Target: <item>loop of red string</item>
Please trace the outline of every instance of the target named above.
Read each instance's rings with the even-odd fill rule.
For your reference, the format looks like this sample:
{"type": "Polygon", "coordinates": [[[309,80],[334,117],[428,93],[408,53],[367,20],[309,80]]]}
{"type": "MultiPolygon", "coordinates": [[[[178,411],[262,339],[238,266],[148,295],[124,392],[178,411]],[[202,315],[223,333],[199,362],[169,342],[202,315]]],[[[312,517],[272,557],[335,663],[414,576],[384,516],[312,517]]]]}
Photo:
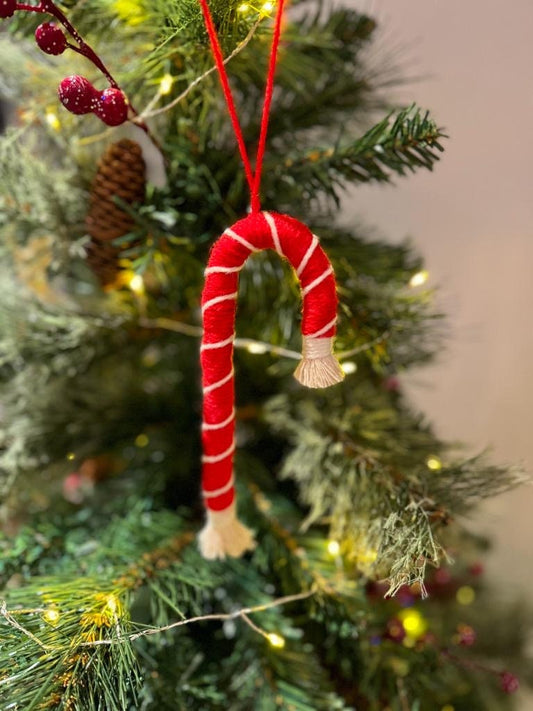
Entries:
{"type": "Polygon", "coordinates": [[[277,11],[270,55],[258,146],[256,157],[255,172],[253,171],[245,143],[223,58],[222,52],[207,0],[199,0],[221,84],[243,164],[251,196],[251,212],[257,212],[261,211],[260,196],[260,184],[273,91],[276,65],[281,33],[281,23],[283,11],[284,0],[278,0],[277,11]]]}

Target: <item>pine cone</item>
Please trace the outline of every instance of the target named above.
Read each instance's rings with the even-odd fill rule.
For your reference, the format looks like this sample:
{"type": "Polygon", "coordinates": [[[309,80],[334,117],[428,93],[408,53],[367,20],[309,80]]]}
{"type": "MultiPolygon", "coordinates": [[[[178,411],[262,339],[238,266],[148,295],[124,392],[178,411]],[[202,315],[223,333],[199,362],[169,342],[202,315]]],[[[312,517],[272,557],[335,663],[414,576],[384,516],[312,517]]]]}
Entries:
{"type": "Polygon", "coordinates": [[[119,249],[110,243],[114,240],[128,233],[135,223],[132,217],[118,206],[112,198],[117,197],[129,204],[144,202],[146,178],[145,164],[140,146],[130,139],[122,139],[109,146],[99,161],[97,173],[92,185],[89,210],[86,220],[86,227],[91,239],[87,249],[87,261],[98,276],[103,285],[108,285],[114,280],[119,269],[118,264],[119,249]]]}

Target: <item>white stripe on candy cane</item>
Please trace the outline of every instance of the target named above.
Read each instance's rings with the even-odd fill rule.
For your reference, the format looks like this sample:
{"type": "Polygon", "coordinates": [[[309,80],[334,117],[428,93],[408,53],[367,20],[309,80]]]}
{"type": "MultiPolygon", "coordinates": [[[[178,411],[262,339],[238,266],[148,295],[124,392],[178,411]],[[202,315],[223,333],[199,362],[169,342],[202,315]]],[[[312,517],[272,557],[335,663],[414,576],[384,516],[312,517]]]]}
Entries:
{"type": "Polygon", "coordinates": [[[235,333],[232,333],[229,337],[223,340],[217,342],[211,343],[202,343],[200,350],[202,351],[215,349],[222,348],[228,345],[234,341],[235,337],[235,333]]]}
{"type": "Polygon", "coordinates": [[[329,276],[333,273],[333,268],[334,267],[330,266],[318,277],[314,280],[302,290],[302,295],[305,296],[329,276]]]}
{"type": "Polygon", "coordinates": [[[207,309],[214,305],[222,302],[228,300],[235,300],[238,295],[238,291],[215,297],[209,300],[202,305],[202,314],[204,314],[207,309]]]}
{"type": "Polygon", "coordinates": [[[235,273],[240,271],[242,267],[241,266],[231,267],[215,266],[213,267],[209,267],[205,269],[204,274],[206,277],[212,274],[218,273],[225,274],[235,273]]]}
{"type": "Polygon", "coordinates": [[[276,225],[274,220],[272,216],[267,212],[263,212],[262,214],[266,221],[270,229],[271,234],[275,250],[280,256],[285,256],[282,249],[276,225]]]}
{"type": "Polygon", "coordinates": [[[335,316],[331,321],[322,328],[317,331],[314,333],[308,335],[308,338],[317,338],[321,336],[329,330],[336,324],[337,320],[337,316],[335,316]]]}
{"type": "Polygon", "coordinates": [[[233,472],[227,484],[215,490],[205,491],[207,490],[202,490],[203,497],[207,499],[210,498],[215,498],[219,496],[228,492],[234,485],[235,481],[233,472]]]}
{"type": "Polygon", "coordinates": [[[209,393],[218,388],[221,387],[231,380],[234,375],[234,369],[232,368],[230,372],[220,380],[208,385],[203,388],[204,395],[209,393]]]}
{"type": "Polygon", "coordinates": [[[217,463],[224,460],[229,456],[233,454],[235,450],[235,439],[230,446],[223,452],[217,455],[202,455],[202,462],[210,464],[217,463]]]}
{"type": "Polygon", "coordinates": [[[256,252],[261,250],[252,244],[229,228],[227,228],[224,233],[226,235],[230,237],[244,246],[250,250],[250,252],[256,252]]]}
{"type": "Polygon", "coordinates": [[[313,234],[312,236],[312,240],[297,269],[296,268],[296,273],[299,278],[307,265],[313,254],[319,244],[319,240],[317,236],[313,234]]]}
{"type": "Polygon", "coordinates": [[[217,423],[210,423],[202,422],[202,430],[215,430],[222,429],[231,423],[235,416],[235,408],[233,408],[232,412],[229,417],[224,420],[217,423]]]}

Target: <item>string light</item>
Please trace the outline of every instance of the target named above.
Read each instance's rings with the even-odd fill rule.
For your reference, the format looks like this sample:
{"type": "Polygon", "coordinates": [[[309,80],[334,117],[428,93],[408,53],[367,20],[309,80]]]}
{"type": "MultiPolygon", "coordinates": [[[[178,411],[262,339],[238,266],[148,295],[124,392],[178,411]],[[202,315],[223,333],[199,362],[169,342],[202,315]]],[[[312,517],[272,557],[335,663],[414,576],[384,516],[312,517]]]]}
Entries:
{"type": "Polygon", "coordinates": [[[428,468],[429,469],[433,471],[438,471],[442,469],[442,462],[438,457],[431,455],[433,456],[429,456],[426,460],[426,464],[428,468]]]}
{"type": "Polygon", "coordinates": [[[45,116],[47,124],[55,131],[59,131],[61,127],[61,123],[56,113],[51,110],[47,110],[45,116]]]}
{"type": "Polygon", "coordinates": [[[159,94],[164,96],[169,94],[172,88],[174,80],[173,76],[168,73],[162,77],[159,88],[159,94]]]}
{"type": "Polygon", "coordinates": [[[260,343],[251,343],[246,346],[248,352],[252,354],[263,354],[267,352],[268,351],[268,347],[264,344],[260,343]]]}
{"type": "Polygon", "coordinates": [[[128,283],[129,288],[137,295],[143,295],[145,291],[143,279],[141,275],[137,274],[133,274],[129,280],[128,283]]]}
{"type": "Polygon", "coordinates": [[[333,556],[338,556],[340,552],[340,545],[338,541],[334,540],[330,540],[327,545],[327,549],[329,554],[333,556]]]}
{"type": "Polygon", "coordinates": [[[52,625],[56,625],[58,621],[60,616],[58,611],[54,609],[50,609],[45,612],[44,611],[43,617],[45,621],[52,625]]]}
{"type": "Polygon", "coordinates": [[[409,286],[413,288],[421,286],[425,284],[428,280],[429,274],[427,270],[423,270],[418,272],[413,275],[409,281],[409,286]]]}
{"type": "Polygon", "coordinates": [[[473,603],[475,599],[476,594],[473,588],[469,586],[462,586],[457,590],[456,597],[458,603],[462,605],[467,606],[473,603]]]}
{"type": "Polygon", "coordinates": [[[142,448],[146,447],[149,443],[149,438],[146,434],[142,433],[136,437],[135,442],[135,446],[142,448]]]}
{"type": "Polygon", "coordinates": [[[265,15],[269,14],[273,11],[274,7],[274,3],[272,2],[267,1],[262,5],[261,10],[261,14],[265,15]]]}
{"type": "Polygon", "coordinates": [[[66,455],[66,459],[69,461],[71,461],[75,460],[76,456],[75,453],[71,452],[70,452],[66,455]]]}
{"type": "Polygon", "coordinates": [[[249,4],[246,3],[242,3],[237,9],[239,13],[244,13],[248,12],[250,8],[249,4]]]}
{"type": "Polygon", "coordinates": [[[284,648],[285,644],[285,639],[281,636],[275,633],[270,633],[266,635],[269,642],[272,647],[280,649],[284,648]]]}
{"type": "Polygon", "coordinates": [[[342,370],[346,375],[355,373],[357,371],[357,367],[356,363],[351,361],[346,361],[348,362],[341,363],[341,368],[342,370]]]}
{"type": "Polygon", "coordinates": [[[398,616],[402,622],[404,628],[407,636],[412,640],[416,640],[423,636],[428,627],[427,622],[423,615],[417,610],[413,608],[401,610],[398,616]]]}

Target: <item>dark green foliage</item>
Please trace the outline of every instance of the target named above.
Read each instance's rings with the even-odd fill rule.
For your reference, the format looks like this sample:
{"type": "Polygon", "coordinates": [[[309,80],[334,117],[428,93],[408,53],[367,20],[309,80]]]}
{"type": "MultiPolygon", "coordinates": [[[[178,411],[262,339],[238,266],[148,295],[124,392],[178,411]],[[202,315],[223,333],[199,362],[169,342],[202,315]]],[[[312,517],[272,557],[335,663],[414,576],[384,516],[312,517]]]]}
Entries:
{"type": "MultiPolygon", "coordinates": [[[[490,672],[478,670],[481,694],[468,665],[476,664],[499,671],[502,640],[517,652],[526,641],[517,622],[528,615],[514,607],[512,623],[494,603],[494,597],[468,567],[478,553],[475,541],[466,539],[467,561],[446,578],[429,577],[430,599],[423,603],[405,587],[399,600],[383,601],[383,589],[356,578],[351,564],[327,553],[323,536],[313,532],[294,534],[299,514],[292,504],[277,494],[266,500],[270,508],[264,514],[264,498],[241,489],[248,521],[260,535],[261,545],[248,560],[213,564],[202,560],[191,540],[191,521],[167,512],[153,510],[149,501],[130,497],[110,496],[117,484],[105,484],[98,499],[85,504],[86,520],[74,512],[48,510],[34,529],[25,528],[14,541],[19,561],[32,546],[32,539],[41,543],[23,571],[24,581],[11,582],[1,620],[3,630],[0,657],[3,673],[0,695],[1,709],[7,709],[12,698],[19,698],[23,708],[138,709],[195,708],[203,711],[290,708],[321,710],[358,708],[362,703],[377,711],[388,704],[395,711],[402,711],[401,696],[422,711],[431,711],[436,700],[462,708],[501,710],[509,708],[490,672]],[[240,610],[269,602],[285,593],[312,592],[310,596],[248,615],[265,633],[275,632],[286,638],[283,650],[271,646],[238,615],[240,610]],[[387,636],[388,624],[406,611],[423,618],[429,636],[406,646],[387,636]],[[128,640],[125,636],[210,613],[228,618],[194,622],[163,632],[128,640]],[[456,640],[458,625],[473,625],[480,645],[473,650],[461,647],[456,640]],[[476,605],[465,609],[454,602],[457,588],[472,585],[478,594],[476,605]],[[82,528],[88,537],[82,546],[75,543],[82,528]]],[[[516,670],[523,663],[516,654],[516,670]]]]}
{"type": "Polygon", "coordinates": [[[345,145],[341,138],[336,146],[325,149],[317,148],[308,152],[302,157],[290,153],[285,162],[287,171],[286,180],[291,184],[297,184],[307,196],[315,197],[324,193],[330,194],[339,203],[338,188],[345,188],[348,183],[389,182],[392,174],[404,175],[419,168],[425,168],[431,170],[443,149],[440,140],[444,136],[427,114],[423,115],[418,109],[408,108],[400,111],[395,115],[386,118],[353,143],[345,145]]]}

